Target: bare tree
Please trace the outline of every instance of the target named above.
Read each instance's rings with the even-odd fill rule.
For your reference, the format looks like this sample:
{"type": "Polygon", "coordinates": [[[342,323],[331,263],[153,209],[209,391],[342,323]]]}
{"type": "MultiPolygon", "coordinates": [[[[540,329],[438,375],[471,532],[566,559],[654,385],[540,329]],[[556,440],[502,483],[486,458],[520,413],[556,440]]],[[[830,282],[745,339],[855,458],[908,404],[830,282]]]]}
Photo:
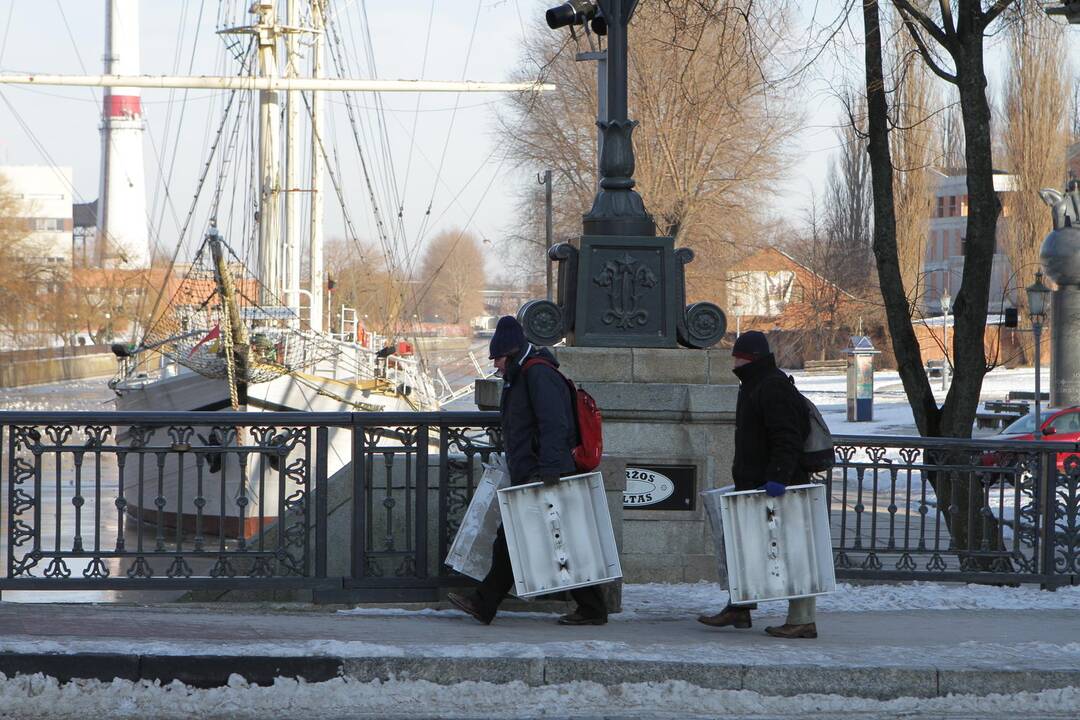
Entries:
{"type": "Polygon", "coordinates": [[[954,100],[947,103],[937,116],[937,134],[939,141],[939,147],[938,152],[941,165],[945,168],[962,168],[964,164],[965,152],[963,130],[963,123],[958,103],[954,100]]]}
{"type": "Polygon", "coordinates": [[[0,175],[0,267],[4,268],[0,276],[0,345],[33,346],[40,344],[34,336],[48,329],[40,314],[41,305],[52,305],[43,301],[50,291],[62,285],[65,279],[62,266],[44,261],[47,249],[36,246],[26,219],[31,210],[10,192],[6,178],[0,175]]]}
{"type": "Polygon", "coordinates": [[[932,86],[930,72],[919,58],[916,46],[910,34],[901,27],[892,44],[892,67],[893,101],[890,107],[892,132],[890,138],[894,176],[894,195],[896,206],[896,243],[901,276],[909,305],[909,314],[913,316],[919,313],[923,297],[924,277],[921,272],[933,202],[932,167],[938,159],[935,155],[935,124],[931,121],[938,105],[938,97],[932,86]]]}
{"type": "MultiPolygon", "coordinates": [[[[904,288],[897,241],[894,162],[890,148],[890,112],[883,51],[881,10],[878,0],[865,0],[862,6],[865,36],[865,85],[868,101],[868,127],[874,201],[874,251],[886,314],[899,373],[921,435],[970,437],[987,363],[984,341],[989,291],[1000,203],[994,188],[993,151],[990,104],[986,94],[984,42],[993,25],[1015,0],[998,0],[985,9],[979,0],[939,1],[936,16],[925,10],[927,4],[905,0],[892,0],[926,67],[957,89],[964,128],[966,169],[969,201],[964,268],[959,289],[955,292],[952,358],[956,373],[943,405],[939,409],[925,371],[904,288]]],[[[927,472],[942,506],[953,505],[959,512],[944,514],[957,549],[968,550],[969,520],[995,522],[989,513],[983,513],[984,494],[970,483],[979,481],[966,477],[952,484],[945,473],[927,472]]],[[[995,527],[990,527],[990,536],[998,537],[995,527]]]]}
{"type": "Polygon", "coordinates": [[[815,248],[822,244],[816,237],[822,233],[827,236],[829,249],[829,263],[817,269],[833,283],[855,293],[866,285],[870,268],[872,198],[870,192],[870,168],[864,133],[857,126],[865,115],[865,100],[861,97],[846,100],[851,121],[843,123],[836,133],[839,147],[830,172],[826,196],[823,221],[818,219],[816,207],[811,210],[809,232],[815,248]]]}
{"type": "Polygon", "coordinates": [[[326,250],[326,276],[335,282],[331,309],[331,327],[334,326],[335,309],[343,305],[355,309],[360,319],[366,318],[367,328],[386,335],[395,334],[401,329],[400,320],[404,312],[404,301],[406,293],[406,284],[400,275],[387,269],[379,251],[372,246],[361,245],[342,239],[329,241],[326,250]]]}
{"type": "Polygon", "coordinates": [[[431,319],[437,316],[441,319],[454,324],[462,323],[481,313],[483,308],[481,292],[485,283],[484,256],[481,242],[478,236],[465,230],[447,230],[439,233],[430,240],[422,262],[421,273],[421,289],[417,292],[416,302],[425,317],[431,319]]]}
{"type": "MultiPolygon", "coordinates": [[[[798,275],[798,287],[793,299],[784,310],[786,326],[801,328],[802,332],[791,340],[797,345],[793,349],[804,359],[825,359],[829,351],[843,346],[857,324],[861,302],[847,287],[865,289],[868,268],[864,267],[861,279],[855,276],[851,244],[852,232],[835,232],[834,206],[828,207],[824,218],[819,216],[816,201],[812,201],[802,230],[792,232],[793,241],[786,244],[792,255],[806,270],[798,275]]],[[[842,162],[834,166],[831,180],[846,176],[842,162]]],[[[828,200],[835,203],[837,192],[832,181],[828,200]]],[[[864,261],[868,261],[866,245],[862,249],[864,261]]],[[[848,211],[856,204],[849,199],[848,211]]],[[[842,148],[841,156],[848,152],[842,148]]]]}
{"type": "MultiPolygon", "coordinates": [[[[698,259],[687,268],[690,294],[720,294],[724,267],[736,251],[756,243],[762,221],[761,195],[782,177],[785,141],[797,129],[799,116],[794,106],[764,78],[759,60],[770,42],[777,48],[780,36],[771,30],[783,23],[783,9],[754,5],[745,7],[731,0],[672,0],[640,4],[632,22],[630,52],[631,116],[642,123],[634,135],[637,186],[662,232],[675,236],[678,243],[698,250],[698,259]]],[[[580,234],[580,215],[589,208],[596,186],[596,88],[594,64],[574,62],[570,40],[537,26],[527,39],[520,77],[535,77],[537,69],[558,87],[556,92],[517,97],[510,115],[500,118],[509,138],[509,156],[530,169],[552,168],[555,172],[555,237],[580,234]]]]}
{"type": "MultiPolygon", "coordinates": [[[[1064,53],[1064,38],[1059,27],[1036,6],[1023,5],[1015,8],[1008,34],[1009,63],[1005,83],[1002,142],[1006,165],[1013,178],[1012,193],[1007,197],[1008,211],[1004,219],[1001,246],[1011,265],[1013,296],[1024,322],[1028,322],[1026,295],[1022,290],[1037,269],[1041,241],[1052,228],[1050,215],[1038,195],[1038,189],[1062,186],[1070,127],[1066,120],[1071,83],[1064,53]]],[[[1023,358],[1030,360],[1031,349],[1028,343],[1022,343],[1023,358]]]]}
{"type": "Polygon", "coordinates": [[[869,0],[862,5],[866,35],[866,73],[871,159],[873,166],[875,211],[874,246],[882,292],[901,378],[920,432],[925,435],[970,436],[987,362],[983,345],[1000,202],[994,188],[993,150],[990,105],[987,99],[984,42],[993,25],[1015,0],[998,0],[985,9],[979,0],[959,0],[954,4],[942,0],[931,13],[923,2],[892,0],[925,65],[937,76],[954,86],[958,94],[965,139],[965,165],[969,198],[964,267],[959,287],[954,293],[954,331],[951,335],[954,379],[943,406],[938,408],[925,372],[911,320],[899,262],[893,173],[894,161],[889,148],[890,118],[882,48],[879,2],[869,0]]]}

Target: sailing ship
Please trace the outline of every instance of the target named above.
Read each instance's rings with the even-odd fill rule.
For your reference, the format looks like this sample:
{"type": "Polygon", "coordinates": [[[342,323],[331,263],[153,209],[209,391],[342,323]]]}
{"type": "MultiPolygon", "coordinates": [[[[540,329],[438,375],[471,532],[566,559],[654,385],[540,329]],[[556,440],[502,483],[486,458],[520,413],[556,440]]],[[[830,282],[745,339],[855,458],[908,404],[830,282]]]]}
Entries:
{"type": "MultiPolygon", "coordinates": [[[[230,91],[198,188],[208,182],[215,152],[219,154],[211,211],[203,241],[182,277],[166,276],[153,306],[136,344],[113,346],[122,368],[112,382],[118,411],[275,411],[334,412],[428,411],[465,394],[429,374],[422,358],[353,322],[351,333],[343,320],[337,334],[323,330],[323,260],[324,176],[329,173],[327,141],[323,131],[323,97],[327,92],[404,91],[498,92],[547,89],[532,83],[471,83],[361,80],[326,77],[324,66],[329,22],[327,0],[309,0],[301,14],[300,0],[284,0],[285,18],[278,18],[277,1],[255,0],[247,23],[218,30],[221,35],[250,38],[237,75],[216,77],[147,76],[138,74],[137,0],[107,0],[105,76],[0,75],[0,83],[105,87],[99,237],[128,242],[128,256],[149,259],[148,241],[129,231],[133,203],[137,225],[146,202],[109,173],[126,164],[132,178],[132,156],[141,164],[141,110],[139,98],[141,88],[210,88],[230,91]],[[257,243],[258,269],[249,269],[217,227],[222,197],[243,123],[234,120],[244,109],[257,119],[257,168],[245,176],[254,178],[253,240],[257,243]],[[300,167],[310,166],[307,191],[301,194],[300,167]],[[301,195],[307,195],[307,222],[301,222],[301,195]],[[302,233],[307,233],[308,257],[302,257],[302,233]],[[308,288],[302,288],[305,260],[308,288]],[[299,75],[305,59],[309,76],[299,75]],[[257,91],[258,104],[246,100],[257,91]]],[[[296,487],[287,455],[268,453],[272,474],[264,461],[239,452],[206,453],[205,447],[233,447],[251,441],[233,428],[198,428],[184,439],[202,448],[197,488],[191,487],[195,472],[173,453],[162,454],[163,464],[148,469],[143,462],[121,468],[127,511],[144,522],[199,529],[205,533],[247,537],[278,518],[296,487]]],[[[352,459],[352,431],[340,427],[329,431],[328,473],[332,474],[352,459]]],[[[128,428],[119,439],[138,444],[169,444],[168,429],[128,428]]],[[[259,445],[286,442],[286,434],[258,440],[259,445]]]]}

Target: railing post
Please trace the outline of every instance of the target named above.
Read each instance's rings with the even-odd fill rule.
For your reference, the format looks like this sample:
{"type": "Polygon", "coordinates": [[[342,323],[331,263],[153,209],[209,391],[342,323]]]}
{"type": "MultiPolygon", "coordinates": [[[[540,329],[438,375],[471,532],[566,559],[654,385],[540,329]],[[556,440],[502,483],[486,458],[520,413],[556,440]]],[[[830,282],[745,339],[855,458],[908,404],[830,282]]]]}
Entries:
{"type": "Polygon", "coordinates": [[[449,484],[449,443],[447,435],[448,429],[445,424],[439,424],[439,490],[438,546],[440,557],[444,557],[449,550],[447,537],[448,519],[449,484]]]}
{"type": "Polygon", "coordinates": [[[364,578],[366,554],[366,482],[365,471],[366,459],[364,453],[364,428],[354,413],[352,424],[352,496],[351,577],[354,581],[364,578]]]}
{"type": "Polygon", "coordinates": [[[1040,520],[1039,536],[1041,540],[1039,572],[1043,579],[1039,586],[1043,589],[1053,588],[1054,558],[1056,545],[1055,528],[1055,502],[1054,495],[1057,469],[1056,452],[1041,450],[1039,454],[1039,475],[1036,485],[1038,496],[1038,516],[1040,520]]]}
{"type": "Polygon", "coordinates": [[[428,528],[429,524],[428,511],[428,459],[429,425],[422,425],[418,427],[416,438],[417,447],[416,460],[416,516],[417,514],[415,545],[416,572],[418,577],[425,578],[430,575],[428,565],[428,528]]]}
{"type": "Polygon", "coordinates": [[[324,426],[319,426],[316,431],[315,503],[315,544],[315,575],[319,578],[327,577],[328,493],[328,428],[324,426]]]}

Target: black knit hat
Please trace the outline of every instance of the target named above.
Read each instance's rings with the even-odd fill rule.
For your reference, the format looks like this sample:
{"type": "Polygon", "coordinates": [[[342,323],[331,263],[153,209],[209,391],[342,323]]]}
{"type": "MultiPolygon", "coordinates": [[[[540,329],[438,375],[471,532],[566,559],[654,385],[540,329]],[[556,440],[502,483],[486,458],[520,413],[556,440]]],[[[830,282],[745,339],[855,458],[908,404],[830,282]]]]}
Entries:
{"type": "Polygon", "coordinates": [[[491,339],[489,347],[489,359],[515,354],[524,348],[526,341],[523,328],[514,316],[503,316],[498,321],[495,332],[491,339]]]}
{"type": "Polygon", "coordinates": [[[734,344],[732,355],[735,357],[752,361],[771,353],[768,343],[767,337],[762,333],[758,331],[748,331],[739,335],[734,344]]]}

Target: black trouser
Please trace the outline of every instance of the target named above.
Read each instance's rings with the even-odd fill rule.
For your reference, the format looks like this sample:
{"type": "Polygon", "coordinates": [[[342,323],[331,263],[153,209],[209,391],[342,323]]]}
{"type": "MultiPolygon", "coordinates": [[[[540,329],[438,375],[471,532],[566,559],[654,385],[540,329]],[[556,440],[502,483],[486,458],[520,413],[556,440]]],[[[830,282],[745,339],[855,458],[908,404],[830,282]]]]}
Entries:
{"type": "MultiPolygon", "coordinates": [[[[476,590],[476,595],[480,609],[486,618],[494,617],[501,602],[514,584],[513,570],[502,525],[500,526],[493,544],[492,568],[476,590]]],[[[606,618],[607,610],[603,592],[600,586],[590,586],[569,591],[578,606],[581,614],[590,618],[606,618]]]]}

